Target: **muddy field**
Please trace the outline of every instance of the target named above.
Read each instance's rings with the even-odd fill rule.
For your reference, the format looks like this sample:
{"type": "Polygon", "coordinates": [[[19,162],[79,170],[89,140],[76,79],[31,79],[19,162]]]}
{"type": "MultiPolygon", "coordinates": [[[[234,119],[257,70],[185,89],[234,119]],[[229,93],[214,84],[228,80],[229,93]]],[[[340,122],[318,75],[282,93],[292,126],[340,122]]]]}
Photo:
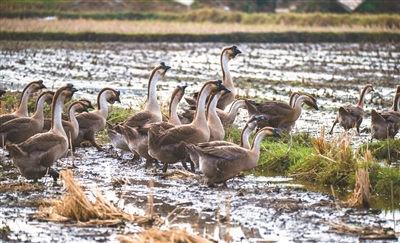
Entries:
{"type": "MultiPolygon", "coordinates": [[[[267,174],[257,177],[249,175],[228,181],[228,188],[208,188],[199,174],[189,177],[166,177],[145,169],[143,161],[129,161],[129,154],[123,156],[124,160],[117,159],[110,145],[104,144],[105,152],[98,152],[90,148],[79,149],[76,153],[78,168],[74,170],[75,178],[84,185],[86,193],[98,189],[112,202],[122,207],[129,213],[145,214],[149,190],[149,182],[152,177],[155,183],[153,188],[155,209],[166,222],[165,227],[177,225],[202,235],[206,233],[217,239],[223,240],[228,230],[234,242],[357,242],[361,233],[341,232],[331,224],[341,222],[358,227],[391,227],[399,231],[399,212],[400,204],[396,202],[396,211],[390,210],[390,198],[376,210],[358,210],[337,206],[331,193],[318,191],[287,178],[267,174]],[[223,220],[228,211],[230,222],[223,220]],[[175,213],[168,215],[175,209],[175,213]]],[[[98,90],[107,86],[121,90],[121,106],[137,108],[145,99],[148,77],[152,68],[162,61],[172,67],[158,85],[159,102],[166,104],[172,89],[178,84],[188,84],[186,95],[196,92],[205,80],[221,78],[219,56],[221,49],[231,43],[57,43],[10,42],[1,44],[0,77],[0,88],[8,90],[22,90],[25,84],[35,79],[42,79],[47,87],[52,89],[68,82],[72,83],[79,89],[74,98],[85,97],[95,102],[98,90]]],[[[259,99],[288,101],[290,93],[294,91],[309,93],[317,99],[320,110],[316,111],[305,107],[294,132],[307,132],[316,137],[323,125],[331,128],[338,106],[349,103],[357,103],[360,89],[367,83],[373,84],[375,91],[367,99],[364,109],[368,112],[360,129],[368,128],[370,123],[369,111],[373,108],[379,110],[391,107],[395,86],[400,83],[400,44],[236,44],[243,53],[228,63],[239,95],[259,99]]],[[[85,242],[118,242],[118,235],[137,232],[142,228],[128,223],[115,227],[79,227],[70,222],[66,224],[42,222],[28,219],[30,214],[37,212],[37,201],[44,198],[56,198],[66,191],[59,183],[54,185],[49,178],[43,178],[33,191],[14,191],[2,193],[0,197],[0,228],[10,227],[9,241],[44,242],[74,241],[85,242]]],[[[1,183],[23,182],[24,178],[20,177],[7,158],[2,157],[7,165],[2,168],[1,183]]],[[[353,143],[357,145],[367,142],[370,136],[367,132],[353,137],[353,143]]],[[[56,168],[63,169],[72,162],[70,157],[56,163],[56,168]]],[[[234,123],[240,127],[245,120],[246,112],[242,111],[234,123]]],[[[343,128],[336,126],[333,137],[343,132],[343,128]]],[[[6,156],[7,152],[0,150],[0,156],[6,156]]],[[[180,108],[188,106],[183,102],[180,108]]]]}

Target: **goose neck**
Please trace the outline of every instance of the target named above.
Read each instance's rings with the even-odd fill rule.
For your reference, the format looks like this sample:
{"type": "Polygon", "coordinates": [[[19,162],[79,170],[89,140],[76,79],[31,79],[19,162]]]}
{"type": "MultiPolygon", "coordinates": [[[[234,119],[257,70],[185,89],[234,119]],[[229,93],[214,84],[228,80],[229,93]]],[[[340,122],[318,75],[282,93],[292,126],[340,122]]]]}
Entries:
{"type": "Polygon", "coordinates": [[[45,95],[41,96],[38,100],[36,105],[36,109],[34,115],[33,114],[32,118],[43,120],[44,118],[44,114],[43,114],[45,102],[47,97],[45,96],[47,95],[45,95]]]}
{"type": "Polygon", "coordinates": [[[27,117],[29,116],[28,111],[28,103],[29,97],[33,91],[34,87],[33,86],[29,86],[22,94],[21,98],[20,99],[20,104],[18,109],[15,113],[21,116],[27,117]]]}
{"type": "Polygon", "coordinates": [[[369,92],[369,87],[365,87],[360,94],[360,96],[359,100],[357,104],[358,106],[363,107],[364,105],[365,98],[368,93],[369,93],[368,90],[369,92]]]}
{"type": "Polygon", "coordinates": [[[250,145],[249,138],[252,131],[252,130],[248,124],[246,124],[242,131],[241,136],[240,143],[240,147],[242,147],[246,149],[250,149],[250,145]]]}
{"type": "Polygon", "coordinates": [[[392,106],[393,111],[397,111],[396,112],[400,111],[400,93],[399,93],[395,95],[393,103],[393,108],[392,106]]]}
{"type": "Polygon", "coordinates": [[[207,126],[206,116],[205,111],[206,113],[206,101],[207,97],[211,92],[212,89],[210,85],[206,85],[206,86],[201,89],[203,90],[200,90],[196,105],[197,108],[195,112],[194,118],[192,123],[195,125],[202,126],[207,126]]]}
{"type": "Polygon", "coordinates": [[[103,92],[99,97],[98,102],[98,110],[103,118],[108,116],[108,107],[107,96],[110,91],[105,91],[107,92],[103,92]]]}
{"type": "Polygon", "coordinates": [[[51,130],[53,130],[57,132],[62,134],[65,137],[67,137],[63,128],[62,123],[62,110],[64,103],[65,97],[61,95],[59,95],[55,101],[53,99],[52,108],[52,125],[51,130]]]}
{"type": "Polygon", "coordinates": [[[233,83],[229,68],[229,58],[223,53],[222,52],[221,59],[221,66],[223,77],[223,79],[222,80],[224,85],[232,92],[234,91],[233,87],[233,83]]]}
{"type": "Polygon", "coordinates": [[[169,122],[173,124],[177,124],[177,125],[181,124],[180,120],[177,114],[177,108],[179,101],[175,95],[172,100],[169,107],[169,122]]]}
{"type": "Polygon", "coordinates": [[[230,108],[229,112],[228,113],[229,118],[231,119],[235,118],[237,114],[239,109],[241,108],[245,108],[246,106],[245,101],[243,100],[236,100],[232,105],[230,108]]]}
{"type": "Polygon", "coordinates": [[[147,98],[147,103],[145,108],[146,110],[159,111],[161,112],[159,106],[156,93],[156,88],[157,82],[160,76],[161,75],[157,72],[155,72],[151,77],[149,81],[148,91],[147,98]]]}

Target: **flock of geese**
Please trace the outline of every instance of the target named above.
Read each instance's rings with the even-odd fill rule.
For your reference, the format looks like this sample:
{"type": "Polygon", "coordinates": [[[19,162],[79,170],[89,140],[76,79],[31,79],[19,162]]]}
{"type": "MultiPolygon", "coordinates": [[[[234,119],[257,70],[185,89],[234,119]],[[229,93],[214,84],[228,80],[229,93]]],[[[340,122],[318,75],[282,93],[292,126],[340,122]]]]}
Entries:
{"type": "MultiPolygon", "coordinates": [[[[66,118],[63,118],[63,105],[70,100],[77,89],[71,84],[66,84],[54,92],[49,90],[43,91],[37,99],[35,113],[29,117],[27,105],[30,94],[46,88],[42,80],[30,82],[23,90],[18,109],[13,113],[0,115],[0,128],[1,146],[7,150],[14,164],[23,176],[36,181],[48,174],[56,180],[59,175],[57,171],[51,168],[55,161],[66,156],[70,147],[73,151],[84,142],[88,142],[102,152],[102,147],[95,142],[95,134],[107,127],[107,133],[114,147],[134,154],[136,158],[141,157],[145,158],[147,167],[159,161],[163,163],[162,171],[166,172],[169,164],[181,162],[184,168],[188,169],[188,161],[193,172],[197,167],[206,178],[209,186],[219,183],[226,185],[226,181],[243,171],[250,170],[256,166],[259,159],[261,141],[267,137],[280,137],[279,132],[290,132],[301,114],[303,103],[318,110],[317,100],[310,95],[298,92],[293,92],[288,103],[275,101],[257,102],[247,99],[235,99],[235,90],[228,63],[242,52],[235,46],[229,46],[222,49],[220,60],[222,72],[222,80],[210,80],[205,82],[199,91],[192,97],[185,97],[186,102],[191,106],[182,113],[178,113],[177,106],[184,96],[186,86],[178,86],[173,90],[169,104],[169,117],[163,115],[157,97],[156,85],[158,80],[164,76],[170,68],[162,62],[151,71],[148,82],[147,99],[144,109],[133,114],[123,122],[115,124],[107,123],[108,105],[120,101],[120,92],[110,87],[102,88],[97,97],[97,109],[93,108],[91,102],[85,99],[74,101],[69,105],[66,118]],[[239,109],[247,109],[249,118],[241,131],[240,145],[224,141],[226,128],[233,124],[239,109]],[[51,105],[51,119],[44,118],[43,109],[46,103],[51,105]],[[256,133],[250,143],[250,137],[254,129],[256,133]]],[[[371,136],[376,139],[385,139],[396,135],[400,127],[400,85],[397,85],[391,110],[371,111],[371,136]]],[[[337,116],[329,133],[333,132],[334,127],[338,123],[346,130],[356,128],[358,132],[364,116],[364,104],[365,96],[374,89],[370,83],[361,90],[359,101],[356,105],[351,104],[340,107],[337,116]]],[[[0,96],[6,92],[0,89],[0,96]]]]}

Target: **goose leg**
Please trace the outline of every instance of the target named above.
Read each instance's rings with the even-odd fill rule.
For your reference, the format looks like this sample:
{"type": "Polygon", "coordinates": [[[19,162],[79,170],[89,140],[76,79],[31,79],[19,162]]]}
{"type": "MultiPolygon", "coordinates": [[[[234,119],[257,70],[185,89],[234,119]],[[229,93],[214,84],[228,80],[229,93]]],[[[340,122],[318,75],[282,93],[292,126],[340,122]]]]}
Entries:
{"type": "Polygon", "coordinates": [[[169,163],[164,163],[163,167],[162,168],[162,172],[165,173],[167,172],[168,164],[169,163]]]}
{"type": "Polygon", "coordinates": [[[49,175],[53,178],[54,182],[55,180],[56,182],[59,177],[59,172],[51,168],[49,171],[49,175]]]}
{"type": "Polygon", "coordinates": [[[333,129],[338,122],[338,121],[335,120],[331,129],[329,133],[331,135],[332,135],[333,129]]]}
{"type": "Polygon", "coordinates": [[[98,151],[103,151],[103,149],[93,140],[89,142],[93,145],[92,146],[96,147],[98,151]]]}

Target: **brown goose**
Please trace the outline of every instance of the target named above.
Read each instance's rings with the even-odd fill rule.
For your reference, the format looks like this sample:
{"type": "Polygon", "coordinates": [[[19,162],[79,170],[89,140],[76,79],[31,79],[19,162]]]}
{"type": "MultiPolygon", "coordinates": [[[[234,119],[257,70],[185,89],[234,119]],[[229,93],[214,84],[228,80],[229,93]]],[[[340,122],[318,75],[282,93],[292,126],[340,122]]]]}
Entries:
{"type": "MultiPolygon", "coordinates": [[[[264,117],[262,116],[251,116],[243,128],[241,134],[240,141],[239,145],[236,144],[231,142],[225,141],[213,141],[201,143],[197,143],[196,146],[200,148],[210,147],[227,146],[238,146],[246,149],[250,149],[250,144],[249,139],[252,132],[257,126],[257,123],[264,117]]],[[[196,153],[193,153],[190,156],[191,161],[196,165],[194,166],[199,167],[199,159],[196,153]]]]}
{"type": "Polygon", "coordinates": [[[68,138],[68,142],[73,141],[78,137],[79,131],[79,124],[77,119],[76,118],[76,113],[78,113],[89,112],[87,104],[90,104],[91,107],[91,102],[86,100],[77,100],[79,101],[75,101],[70,104],[67,111],[68,119],[67,121],[63,120],[62,123],[65,132],[68,138]]]}
{"type": "MultiPolygon", "coordinates": [[[[373,109],[371,111],[371,137],[379,140],[383,140],[389,137],[394,138],[398,132],[400,128],[400,92],[394,95],[392,110],[383,110],[378,112],[373,109]]],[[[397,88],[396,91],[397,93],[397,88]]]]}
{"type": "Polygon", "coordinates": [[[364,109],[363,108],[364,104],[365,96],[372,91],[373,91],[373,88],[371,84],[366,84],[368,85],[365,85],[360,94],[359,100],[357,104],[356,105],[350,104],[340,107],[339,108],[338,114],[335,120],[329,133],[330,134],[332,134],[333,130],[333,129],[338,122],[346,131],[350,129],[355,127],[356,128],[358,133],[360,133],[359,128],[363,120],[364,113],[364,109]]]}
{"type": "MultiPolygon", "coordinates": [[[[235,46],[229,46],[222,49],[220,56],[220,62],[222,73],[222,82],[228,90],[232,91],[223,95],[218,101],[217,108],[223,110],[230,104],[234,101],[236,95],[233,81],[230,73],[229,66],[229,61],[235,58],[238,54],[243,53],[235,46]]],[[[196,92],[193,98],[189,98],[185,97],[186,102],[193,108],[191,109],[196,109],[196,100],[198,96],[196,92]]],[[[189,110],[181,115],[181,120],[184,119],[190,122],[193,120],[193,113],[189,110]]]]}
{"type": "Polygon", "coordinates": [[[0,124],[2,124],[13,119],[21,117],[29,117],[28,112],[28,103],[29,97],[31,94],[36,92],[44,88],[46,88],[47,87],[43,85],[43,81],[41,80],[37,80],[39,81],[34,81],[27,84],[22,92],[22,94],[20,100],[20,104],[17,110],[14,112],[10,114],[5,114],[0,116],[0,124]]]}
{"type": "Polygon", "coordinates": [[[53,97],[54,93],[53,91],[45,90],[37,99],[35,111],[32,117],[22,117],[14,119],[4,123],[0,127],[0,137],[4,137],[5,143],[18,143],[22,142],[26,140],[30,137],[42,131],[44,122],[44,116],[43,112],[45,103],[51,104],[53,97]]]}
{"type": "Polygon", "coordinates": [[[259,128],[267,126],[275,127],[280,131],[291,131],[301,114],[303,102],[310,106],[311,106],[318,110],[318,107],[316,99],[309,95],[305,94],[301,94],[295,100],[293,108],[290,105],[283,102],[270,102],[256,103],[249,100],[246,100],[247,107],[249,116],[254,115],[263,115],[264,117],[258,124],[259,128]]]}
{"type": "Polygon", "coordinates": [[[4,90],[0,90],[0,97],[4,94],[7,92],[4,90]]]}
{"type": "MultiPolygon", "coordinates": [[[[139,155],[134,147],[130,149],[121,130],[121,126],[126,126],[137,129],[140,129],[147,124],[155,122],[162,122],[162,115],[157,98],[156,89],[157,81],[161,78],[166,74],[167,70],[171,68],[170,66],[166,66],[164,62],[162,62],[154,68],[151,72],[148,83],[148,88],[146,104],[144,110],[138,112],[128,117],[126,121],[121,124],[116,125],[108,129],[107,133],[111,140],[113,144],[114,148],[118,148],[125,151],[130,151],[135,154],[135,157],[139,155]]],[[[142,136],[138,136],[137,139],[140,139],[133,143],[137,145],[142,141],[143,142],[148,139],[141,140],[142,136]]],[[[145,128],[142,132],[147,137],[147,131],[145,128]]]]}
{"type": "Polygon", "coordinates": [[[106,122],[108,115],[108,108],[107,103],[114,104],[116,101],[120,103],[120,92],[112,88],[105,87],[98,93],[97,102],[98,109],[91,111],[87,113],[81,113],[75,116],[79,124],[79,132],[77,138],[73,142],[73,147],[80,147],[82,142],[88,141],[99,151],[103,150],[95,141],[95,134],[105,128],[106,122]]]}
{"type": "MultiPolygon", "coordinates": [[[[192,123],[178,126],[171,125],[171,128],[165,128],[162,124],[164,123],[156,123],[151,125],[148,132],[148,137],[149,155],[154,158],[155,158],[164,163],[163,171],[166,171],[169,164],[175,163],[181,161],[183,166],[187,169],[186,162],[186,154],[184,145],[182,141],[189,143],[199,143],[208,141],[210,136],[210,131],[207,123],[205,111],[206,99],[211,94],[226,89],[221,80],[207,81],[200,90],[198,99],[197,100],[197,109],[192,123]]],[[[192,171],[194,167],[192,163],[192,171]]]]}
{"type": "MultiPolygon", "coordinates": [[[[141,129],[133,128],[126,126],[121,126],[121,130],[124,136],[126,142],[131,151],[137,152],[138,154],[146,159],[146,168],[149,167],[154,159],[148,153],[148,139],[147,130],[151,124],[146,124],[141,129]]],[[[181,124],[177,124],[179,120],[176,111],[177,105],[184,95],[184,91],[187,86],[177,86],[174,90],[172,94],[169,109],[169,117],[168,122],[163,122],[164,126],[168,127],[181,124]]]]}
{"type": "Polygon", "coordinates": [[[199,160],[199,169],[208,179],[207,185],[211,186],[215,183],[223,183],[226,187],[226,181],[234,177],[241,172],[250,170],[257,166],[260,154],[260,144],[263,139],[270,136],[281,137],[276,128],[268,127],[264,127],[255,134],[252,145],[250,149],[246,149],[238,146],[229,146],[207,147],[201,148],[193,144],[185,145],[189,148],[187,150],[190,156],[198,156],[199,160]]]}
{"type": "Polygon", "coordinates": [[[219,141],[223,140],[225,136],[225,132],[224,127],[217,113],[217,109],[216,106],[219,99],[226,92],[231,92],[227,90],[226,91],[222,91],[211,95],[207,104],[206,110],[207,112],[207,123],[210,130],[210,136],[208,141],[219,141]]]}
{"type": "Polygon", "coordinates": [[[73,94],[77,91],[72,84],[68,84],[59,88],[54,95],[52,105],[52,126],[49,132],[43,133],[39,133],[31,137],[27,140],[18,144],[7,144],[6,147],[9,152],[14,164],[19,170],[22,175],[28,179],[32,179],[36,181],[44,176],[47,172],[56,180],[58,177],[58,172],[50,168],[56,160],[66,155],[68,150],[68,145],[67,136],[62,126],[62,110],[64,103],[70,100],[73,94]]]}

